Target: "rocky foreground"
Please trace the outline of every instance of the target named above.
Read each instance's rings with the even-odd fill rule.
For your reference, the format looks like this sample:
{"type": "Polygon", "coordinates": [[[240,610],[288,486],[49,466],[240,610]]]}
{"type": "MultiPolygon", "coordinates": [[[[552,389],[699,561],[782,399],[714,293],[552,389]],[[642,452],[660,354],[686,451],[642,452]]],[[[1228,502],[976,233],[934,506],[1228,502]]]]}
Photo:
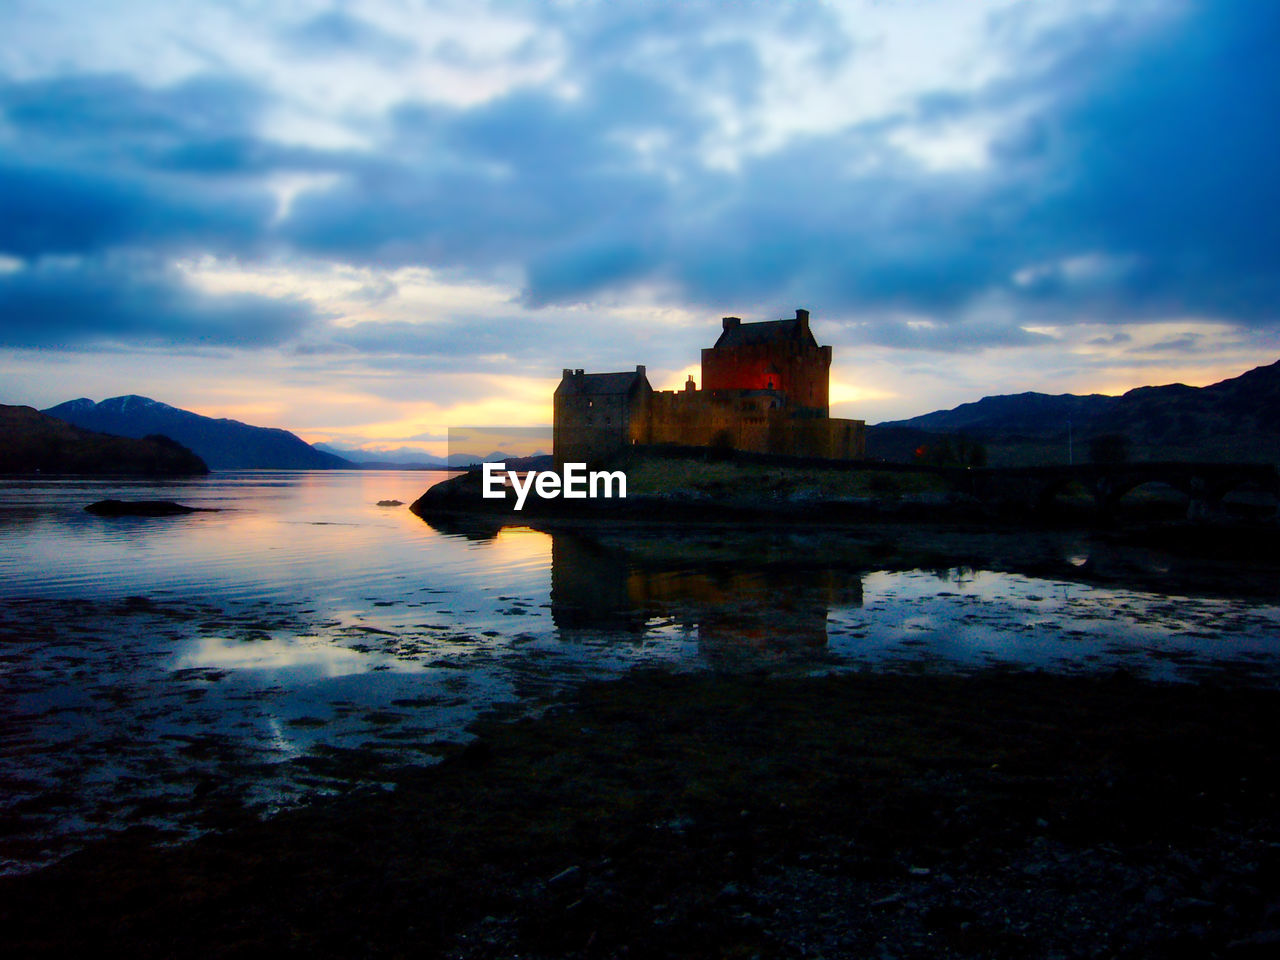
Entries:
{"type": "Polygon", "coordinates": [[[537,719],[485,722],[472,743],[433,768],[387,772],[388,789],[347,796],[261,822],[224,813],[225,829],[184,847],[156,848],[140,833],[94,847],[40,873],[0,881],[0,944],[9,955],[62,954],[110,945],[137,957],[262,955],[496,957],[1262,957],[1280,944],[1280,693],[1229,685],[1152,685],[1129,678],[987,673],[968,677],[861,675],[800,678],[642,675],[591,687],[537,719]]]}

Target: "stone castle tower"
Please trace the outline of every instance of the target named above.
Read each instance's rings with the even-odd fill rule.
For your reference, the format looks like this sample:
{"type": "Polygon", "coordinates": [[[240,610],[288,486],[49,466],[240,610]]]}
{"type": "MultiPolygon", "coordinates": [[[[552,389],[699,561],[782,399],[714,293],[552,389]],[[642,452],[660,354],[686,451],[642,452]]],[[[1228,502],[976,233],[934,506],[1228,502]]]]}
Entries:
{"type": "Polygon", "coordinates": [[[653,391],[641,365],[634,372],[591,374],[566,368],[554,396],[554,450],[556,462],[599,463],[626,446],[652,444],[705,447],[829,459],[861,459],[865,454],[865,424],[861,421],[829,418],[829,374],[832,358],[831,346],[819,346],[810,329],[808,310],[797,310],[793,319],[744,324],[738,317],[727,317],[715,346],[702,350],[702,390],[690,379],[682,391],[653,391]]]}
{"type": "Polygon", "coordinates": [[[830,346],[819,346],[809,327],[809,311],[798,308],[795,318],[747,324],[736,317],[723,318],[723,330],[714,347],[703,349],[701,361],[704,391],[765,390],[776,392],[790,410],[825,417],[829,414],[828,389],[832,350],[830,346]]]}

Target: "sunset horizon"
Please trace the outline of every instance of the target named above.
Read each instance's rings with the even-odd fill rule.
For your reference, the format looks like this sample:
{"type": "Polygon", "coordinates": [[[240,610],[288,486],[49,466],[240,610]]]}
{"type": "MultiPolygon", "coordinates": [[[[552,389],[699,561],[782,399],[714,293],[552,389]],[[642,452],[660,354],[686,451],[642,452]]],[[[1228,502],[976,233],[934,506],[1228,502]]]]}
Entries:
{"type": "Polygon", "coordinates": [[[146,1],[99,7],[12,5],[0,62],[0,187],[0,348],[5,402],[45,408],[76,398],[140,394],[208,416],[229,417],[360,450],[438,447],[450,424],[548,424],[557,371],[566,366],[612,371],[645,363],[656,388],[678,388],[723,314],[770,321],[803,305],[834,352],[832,414],[882,423],[1011,392],[1116,394],[1144,385],[1214,383],[1280,357],[1274,258],[1280,245],[1264,211],[1274,204],[1275,72],[1266,66],[1273,13],[1247,4],[1000,3],[546,4],[492,6],[298,3],[255,12],[239,2],[198,4],[187,17],[146,1]]]}

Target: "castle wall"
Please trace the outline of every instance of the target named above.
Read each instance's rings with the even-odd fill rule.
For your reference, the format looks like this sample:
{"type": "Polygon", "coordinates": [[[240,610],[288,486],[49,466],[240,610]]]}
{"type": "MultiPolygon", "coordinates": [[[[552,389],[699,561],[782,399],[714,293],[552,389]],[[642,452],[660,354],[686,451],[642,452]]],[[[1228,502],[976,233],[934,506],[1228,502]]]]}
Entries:
{"type": "Polygon", "coordinates": [[[863,421],[817,417],[798,417],[782,407],[782,399],[763,392],[747,396],[711,393],[707,391],[662,391],[651,394],[648,416],[648,430],[640,442],[711,447],[782,455],[839,459],[859,459],[865,456],[865,425],[863,421]]]}

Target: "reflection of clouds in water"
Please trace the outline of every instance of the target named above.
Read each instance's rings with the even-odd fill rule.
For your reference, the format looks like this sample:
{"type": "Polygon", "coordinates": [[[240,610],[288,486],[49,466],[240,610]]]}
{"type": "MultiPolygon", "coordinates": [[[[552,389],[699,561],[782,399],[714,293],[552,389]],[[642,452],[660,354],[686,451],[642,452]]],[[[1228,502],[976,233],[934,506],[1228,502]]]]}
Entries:
{"type": "Polygon", "coordinates": [[[1120,664],[1122,657],[1154,678],[1178,679],[1181,666],[1210,657],[1274,656],[1276,630],[1280,625],[1280,607],[1248,600],[1186,597],[1057,581],[995,571],[975,571],[963,581],[918,570],[902,573],[882,571],[865,576],[869,617],[842,624],[832,648],[841,655],[864,659],[889,654],[902,657],[902,646],[933,662],[952,661],[957,664],[997,661],[1026,667],[1076,669],[1120,664]],[[938,590],[939,579],[950,581],[946,589],[938,590]]]}
{"type": "Polygon", "coordinates": [[[898,622],[898,628],[908,631],[932,631],[936,629],[937,623],[933,616],[925,615],[907,617],[898,622]]]}
{"type": "Polygon", "coordinates": [[[286,640],[278,639],[245,641],[222,637],[213,636],[198,638],[191,649],[174,663],[174,669],[204,668],[213,667],[236,670],[278,670],[323,677],[336,677],[367,672],[374,666],[368,655],[330,643],[303,642],[295,639],[286,640]]]}
{"type": "Polygon", "coordinates": [[[129,820],[119,802],[153,795],[167,779],[189,794],[194,779],[210,777],[274,804],[315,790],[324,771],[304,763],[249,769],[240,760],[287,760],[335,749],[373,750],[396,762],[422,762],[422,745],[453,736],[490,705],[547,697],[584,679],[612,677],[639,663],[683,669],[963,668],[996,661],[1054,669],[1107,669],[1119,665],[1157,677],[1188,678],[1211,657],[1256,658],[1251,675],[1274,683],[1280,607],[1254,600],[1175,596],[1125,587],[1107,571],[1151,570],[1150,555],[1054,534],[1035,555],[1068,577],[1089,557],[1090,580],[1048,579],[1039,563],[1028,574],[984,569],[984,564],[1018,567],[1019,536],[963,542],[970,566],[946,565],[946,551],[933,569],[889,570],[883,549],[856,531],[611,528],[555,535],[485,523],[423,523],[405,510],[378,508],[377,499],[415,500],[430,478],[402,472],[337,472],[286,476],[218,474],[179,489],[146,483],[119,490],[98,480],[20,490],[0,483],[0,633],[13,639],[4,679],[19,689],[34,750],[0,752],[0,764],[61,792],[39,828],[72,836],[84,833],[87,813],[118,826],[129,820]],[[84,503],[114,495],[236,508],[199,522],[106,523],[81,512],[84,503]],[[30,509],[35,502],[49,523],[4,524],[6,511],[30,509]]]}
{"type": "Polygon", "coordinates": [[[272,748],[287,758],[291,758],[301,755],[303,751],[284,731],[279,719],[274,716],[268,716],[266,722],[270,734],[269,741],[272,748]]]}

